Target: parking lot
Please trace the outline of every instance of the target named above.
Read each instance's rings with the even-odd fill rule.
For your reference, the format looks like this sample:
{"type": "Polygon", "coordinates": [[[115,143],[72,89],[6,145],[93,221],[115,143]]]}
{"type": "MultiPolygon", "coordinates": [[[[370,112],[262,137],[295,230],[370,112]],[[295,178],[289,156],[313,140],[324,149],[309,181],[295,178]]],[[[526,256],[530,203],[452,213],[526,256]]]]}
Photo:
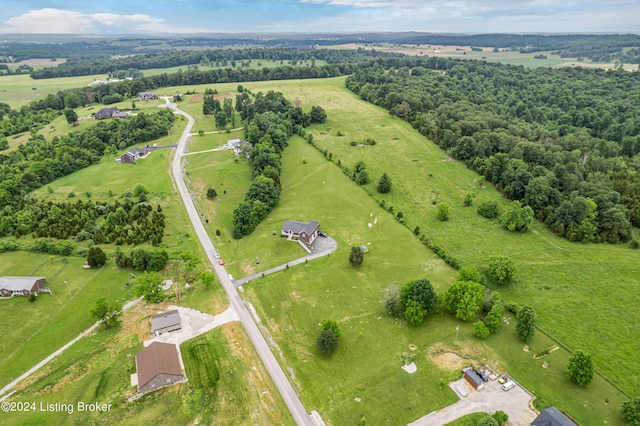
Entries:
{"type": "Polygon", "coordinates": [[[534,398],[518,384],[507,392],[503,390],[500,383],[496,380],[486,382],[484,388],[480,391],[474,390],[465,379],[462,378],[449,384],[449,388],[461,399],[456,403],[441,410],[432,412],[411,423],[410,426],[431,426],[444,425],[468,414],[479,412],[493,413],[499,409],[507,414],[512,425],[519,426],[529,426],[537,415],[529,406],[529,402],[534,398]],[[466,397],[462,397],[460,393],[466,393],[466,397]]]}

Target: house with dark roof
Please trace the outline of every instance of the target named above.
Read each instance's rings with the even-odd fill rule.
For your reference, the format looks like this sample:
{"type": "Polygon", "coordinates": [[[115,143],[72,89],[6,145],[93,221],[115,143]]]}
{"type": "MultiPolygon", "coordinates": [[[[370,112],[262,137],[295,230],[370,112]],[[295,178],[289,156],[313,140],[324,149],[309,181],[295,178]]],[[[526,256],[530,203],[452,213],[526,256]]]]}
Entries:
{"type": "Polygon", "coordinates": [[[144,158],[152,150],[148,147],[143,148],[133,147],[125,153],[120,157],[123,163],[130,163],[135,164],[137,159],[144,158]]]}
{"type": "Polygon", "coordinates": [[[151,320],[153,333],[156,335],[167,333],[181,329],[181,321],[180,316],[178,310],[172,310],[152,316],[151,320]]]}
{"type": "Polygon", "coordinates": [[[576,423],[571,420],[556,408],[552,406],[547,408],[541,412],[531,424],[531,426],[577,426],[576,423]]]}
{"type": "Polygon", "coordinates": [[[236,139],[228,140],[227,145],[230,146],[236,156],[243,155],[248,158],[249,154],[253,147],[251,143],[245,140],[236,139]]]}
{"type": "Polygon", "coordinates": [[[300,222],[287,220],[281,228],[281,236],[286,237],[290,240],[297,240],[309,245],[311,245],[318,235],[319,229],[319,222],[312,220],[309,222],[300,222]]]}
{"type": "Polygon", "coordinates": [[[150,100],[154,100],[158,99],[158,97],[155,93],[151,92],[139,92],[137,96],[140,101],[150,100]]]}
{"type": "Polygon", "coordinates": [[[464,375],[464,379],[476,390],[482,390],[484,387],[484,382],[480,376],[470,367],[467,367],[462,370],[464,375]]]}
{"type": "Polygon", "coordinates": [[[139,393],[144,394],[176,383],[180,383],[187,380],[182,369],[178,348],[176,345],[162,342],[153,342],[136,355],[137,386],[139,393]]]}
{"type": "Polygon", "coordinates": [[[119,113],[119,109],[116,107],[112,107],[108,108],[103,108],[93,115],[95,119],[101,119],[110,118],[115,114],[119,113]]]}
{"type": "Polygon", "coordinates": [[[46,277],[18,276],[2,276],[0,279],[0,296],[4,297],[23,296],[27,296],[30,294],[34,294],[38,295],[42,291],[51,293],[49,289],[45,287],[46,281],[46,277]]]}

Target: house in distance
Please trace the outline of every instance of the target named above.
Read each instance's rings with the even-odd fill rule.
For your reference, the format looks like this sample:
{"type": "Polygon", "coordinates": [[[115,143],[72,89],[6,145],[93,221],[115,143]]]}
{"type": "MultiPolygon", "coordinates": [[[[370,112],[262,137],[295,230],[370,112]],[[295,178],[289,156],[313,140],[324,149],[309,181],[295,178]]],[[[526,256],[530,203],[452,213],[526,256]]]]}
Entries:
{"type": "Polygon", "coordinates": [[[136,147],[132,147],[132,148],[123,154],[120,158],[122,163],[127,163],[136,164],[136,160],[142,158],[146,157],[150,151],[149,147],[141,148],[136,147]]]}
{"type": "Polygon", "coordinates": [[[128,114],[126,112],[122,112],[116,107],[112,107],[108,108],[103,108],[94,114],[94,119],[117,118],[121,118],[119,119],[127,118],[128,114]]]}
{"type": "Polygon", "coordinates": [[[156,100],[159,98],[158,97],[155,93],[151,92],[139,92],[137,96],[138,96],[139,101],[152,100],[156,100]]]}
{"type": "Polygon", "coordinates": [[[51,293],[50,289],[45,287],[46,281],[46,277],[16,276],[2,276],[0,279],[0,296],[4,297],[23,296],[29,296],[29,294],[33,294],[37,295],[41,292],[46,292],[51,293]]]}

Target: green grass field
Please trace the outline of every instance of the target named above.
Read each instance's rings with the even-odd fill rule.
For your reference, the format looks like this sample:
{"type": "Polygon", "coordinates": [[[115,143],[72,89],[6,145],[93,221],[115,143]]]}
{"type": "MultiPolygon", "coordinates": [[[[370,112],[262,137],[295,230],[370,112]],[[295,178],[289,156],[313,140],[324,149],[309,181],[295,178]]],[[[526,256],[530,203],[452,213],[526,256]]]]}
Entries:
{"type": "MultiPolygon", "coordinates": [[[[8,103],[13,108],[18,108],[32,101],[43,97],[50,93],[56,93],[59,91],[87,86],[95,80],[103,80],[107,78],[107,74],[96,74],[96,75],[72,77],[64,77],[52,79],[44,79],[34,80],[28,75],[22,75],[0,76],[0,82],[2,87],[0,90],[0,102],[8,103]]],[[[289,61],[285,61],[259,60],[252,60],[249,68],[255,69],[268,68],[291,65],[289,61]]],[[[149,76],[167,73],[177,73],[179,69],[186,70],[188,66],[176,66],[176,67],[141,70],[145,76],[149,76]]],[[[311,61],[302,61],[295,66],[311,66],[311,61]]],[[[316,60],[316,66],[327,65],[324,61],[316,60]]],[[[202,70],[213,69],[222,67],[210,66],[212,67],[198,67],[202,70]]],[[[130,107],[131,100],[124,102],[130,107]]],[[[172,95],[177,92],[166,93],[172,95]]],[[[157,92],[165,92],[161,90],[157,92]]]]}
{"type": "Polygon", "coordinates": [[[81,268],[85,259],[77,258],[66,259],[56,256],[18,252],[0,254],[0,275],[28,275],[45,276],[52,295],[44,293],[40,295],[35,303],[28,303],[27,298],[17,297],[2,301],[2,319],[0,330],[3,336],[3,344],[0,350],[0,385],[4,386],[88,328],[95,322],[89,315],[89,311],[100,297],[108,296],[109,299],[124,301],[133,298],[132,290],[126,285],[130,280],[129,271],[118,268],[112,262],[98,270],[89,270],[81,268]]]}
{"type": "Polygon", "coordinates": [[[273,386],[261,365],[256,365],[241,349],[249,343],[239,324],[228,324],[180,345],[188,382],[163,389],[146,395],[138,400],[128,403],[127,399],[135,394],[135,388],[130,385],[130,375],[135,373],[135,356],[143,347],[141,330],[148,332],[145,310],[139,306],[126,314],[124,325],[108,330],[101,329],[77,343],[38,373],[27,387],[18,391],[10,400],[32,402],[37,405],[57,402],[73,405],[74,413],[60,412],[12,413],[3,415],[3,424],[120,424],[133,425],[157,423],[188,424],[197,421],[202,424],[210,424],[214,419],[217,424],[255,424],[255,419],[261,419],[270,424],[293,424],[279,395],[273,391],[273,386]],[[80,401],[113,404],[107,412],[79,412],[76,405],[80,401]],[[204,374],[217,370],[217,379],[205,378],[204,374]]]}
{"type": "MultiPolygon", "coordinates": [[[[475,213],[475,208],[462,208],[462,198],[469,189],[477,193],[475,204],[488,200],[499,200],[503,208],[507,203],[492,187],[480,188],[475,174],[459,163],[450,160],[445,153],[418,134],[406,123],[391,117],[384,110],[360,101],[343,87],[343,78],[326,80],[269,82],[252,84],[251,91],[281,90],[288,98],[301,98],[305,109],[317,103],[328,111],[328,122],[310,129],[316,142],[333,154],[333,158],[351,166],[359,159],[365,160],[372,178],[371,191],[382,172],[390,173],[394,183],[392,193],[385,195],[386,201],[403,213],[411,229],[417,225],[430,237],[443,246],[465,265],[484,266],[490,255],[507,254],[516,258],[519,269],[518,277],[511,287],[500,290],[508,301],[532,304],[538,316],[538,325],[571,348],[585,350],[593,355],[597,368],[628,392],[637,389],[638,375],[634,375],[634,342],[625,337],[633,334],[633,326],[638,295],[634,290],[640,270],[633,253],[625,246],[597,245],[577,245],[555,237],[539,224],[535,224],[532,232],[522,235],[510,234],[475,213]],[[444,223],[435,220],[435,205],[447,201],[452,207],[451,221],[444,223]],[[379,143],[372,147],[352,147],[349,142],[365,140],[369,136],[379,143]],[[335,136],[339,128],[346,136],[335,136]]],[[[522,348],[510,332],[495,337],[509,340],[497,344],[491,355],[501,357],[504,366],[517,372],[516,378],[540,396],[542,402],[559,406],[579,419],[597,418],[603,421],[617,419],[619,407],[625,396],[598,377],[587,389],[576,389],[561,374],[569,353],[558,351],[551,357],[560,360],[548,382],[539,383],[539,364],[533,365],[531,360],[511,361],[512,355],[522,348]]],[[[318,208],[327,197],[322,191],[310,184],[319,172],[316,167],[311,173],[303,171],[312,163],[310,153],[293,152],[293,146],[285,150],[285,157],[294,156],[293,167],[303,175],[283,179],[284,185],[295,181],[301,188],[288,196],[286,188],[280,205],[255,232],[263,239],[250,237],[246,239],[259,246],[270,234],[269,225],[275,225],[292,216],[302,218],[312,215],[319,219],[326,231],[332,234],[335,227],[318,208]],[[301,156],[309,158],[309,164],[302,165],[301,156]]],[[[310,313],[295,314],[279,301],[296,300],[298,291],[286,293],[279,287],[283,282],[292,285],[292,278],[279,275],[258,280],[253,291],[273,331],[285,329],[282,346],[292,345],[284,357],[295,369],[308,367],[297,354],[301,349],[313,350],[313,338],[308,336],[305,344],[295,344],[306,332],[291,338],[287,337],[310,313]]],[[[316,286],[326,286],[326,276],[331,276],[331,282],[342,282],[330,266],[320,272],[314,263],[303,267],[311,270],[295,280],[316,286]]],[[[350,198],[363,191],[347,180],[336,186],[350,198]],[[346,191],[345,185],[354,185],[346,191]]],[[[371,212],[392,222],[392,218],[374,203],[371,212]]],[[[244,259],[232,259],[252,266],[253,253],[246,253],[244,259]]],[[[231,90],[231,85],[218,85],[218,91],[231,90]]],[[[336,198],[333,206],[341,210],[344,204],[336,198]]],[[[475,343],[470,327],[465,339],[475,343]]],[[[353,209],[347,208],[341,213],[354,217],[353,209]]],[[[333,304],[343,299],[341,295],[329,301],[333,304]]],[[[544,343],[537,346],[538,350],[550,346],[544,343]]],[[[324,162],[338,173],[337,166],[324,162]]],[[[314,323],[323,318],[313,318],[314,323]]]]}

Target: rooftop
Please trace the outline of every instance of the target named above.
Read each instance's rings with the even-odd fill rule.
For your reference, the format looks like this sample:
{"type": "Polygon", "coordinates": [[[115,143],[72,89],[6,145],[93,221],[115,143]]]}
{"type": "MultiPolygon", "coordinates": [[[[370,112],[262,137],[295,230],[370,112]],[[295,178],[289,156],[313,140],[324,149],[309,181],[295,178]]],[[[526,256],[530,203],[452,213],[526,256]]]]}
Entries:
{"type": "Polygon", "coordinates": [[[158,342],[153,342],[136,355],[136,362],[139,388],[144,386],[159,374],[182,375],[182,372],[177,347],[173,344],[158,342]]]}
{"type": "Polygon", "coordinates": [[[2,276],[0,279],[0,289],[5,289],[11,291],[30,290],[37,280],[45,279],[45,277],[19,276],[2,276]]]}
{"type": "Polygon", "coordinates": [[[181,321],[178,310],[172,310],[152,316],[152,328],[154,331],[160,329],[180,324],[181,321]]]}

